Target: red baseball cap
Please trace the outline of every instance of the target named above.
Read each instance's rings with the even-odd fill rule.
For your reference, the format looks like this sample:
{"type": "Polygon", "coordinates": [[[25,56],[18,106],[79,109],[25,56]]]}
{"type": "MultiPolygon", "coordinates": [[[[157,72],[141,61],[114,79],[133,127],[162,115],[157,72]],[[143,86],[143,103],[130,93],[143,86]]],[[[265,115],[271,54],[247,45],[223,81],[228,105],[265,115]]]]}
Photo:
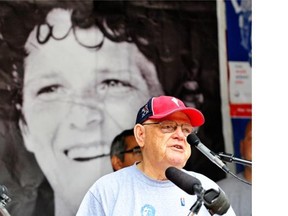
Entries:
{"type": "Polygon", "coordinates": [[[205,121],[205,119],[203,115],[198,109],[190,107],[186,107],[184,103],[180,100],[177,98],[170,96],[160,96],[158,97],[154,97],[150,98],[148,102],[142,107],[140,109],[138,112],[136,120],[136,124],[138,123],[140,124],[149,119],[160,119],[165,117],[175,112],[180,111],[184,113],[190,118],[190,122],[192,126],[196,127],[197,126],[201,126],[205,121]]]}

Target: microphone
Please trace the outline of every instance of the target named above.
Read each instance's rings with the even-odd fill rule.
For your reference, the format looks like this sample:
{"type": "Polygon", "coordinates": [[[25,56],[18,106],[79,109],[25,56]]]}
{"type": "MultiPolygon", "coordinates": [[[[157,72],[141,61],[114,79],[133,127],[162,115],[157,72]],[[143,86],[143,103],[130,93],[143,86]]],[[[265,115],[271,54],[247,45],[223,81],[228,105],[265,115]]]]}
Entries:
{"type": "Polygon", "coordinates": [[[6,207],[4,206],[8,205],[6,204],[11,201],[11,198],[7,196],[8,191],[6,187],[7,186],[1,185],[0,186],[0,206],[6,207]]]}
{"type": "Polygon", "coordinates": [[[167,178],[168,179],[174,183],[177,186],[183,190],[187,193],[191,195],[200,195],[202,196],[203,189],[201,185],[201,182],[196,178],[174,167],[170,167],[166,169],[165,174],[167,178]]]}
{"type": "Polygon", "coordinates": [[[229,173],[230,171],[228,167],[222,162],[214,152],[208,149],[205,145],[201,143],[199,139],[195,133],[192,133],[187,136],[187,141],[190,145],[194,146],[200,151],[215,164],[223,170],[224,172],[229,173]]]}
{"type": "Polygon", "coordinates": [[[222,190],[217,191],[214,189],[204,190],[202,186],[200,181],[196,178],[174,167],[170,167],[166,169],[165,173],[166,177],[182,190],[191,195],[196,195],[201,198],[204,202],[205,207],[207,208],[211,215],[216,214],[222,215],[226,213],[228,210],[230,206],[230,204],[228,200],[222,190]]]}
{"type": "Polygon", "coordinates": [[[9,212],[7,211],[5,207],[7,204],[7,203],[11,201],[11,198],[7,196],[7,192],[8,192],[7,188],[3,185],[0,185],[0,216],[10,216],[9,212]]]}

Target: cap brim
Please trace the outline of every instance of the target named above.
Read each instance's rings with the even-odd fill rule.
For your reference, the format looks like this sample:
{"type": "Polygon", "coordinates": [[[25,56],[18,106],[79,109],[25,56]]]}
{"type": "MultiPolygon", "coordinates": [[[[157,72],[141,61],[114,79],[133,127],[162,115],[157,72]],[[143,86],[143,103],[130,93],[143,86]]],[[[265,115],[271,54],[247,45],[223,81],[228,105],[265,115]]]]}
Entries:
{"type": "Polygon", "coordinates": [[[164,114],[158,115],[154,115],[148,118],[149,119],[160,119],[165,117],[171,114],[179,111],[184,113],[189,117],[191,124],[193,127],[197,127],[203,125],[205,121],[205,119],[202,113],[196,109],[192,108],[180,108],[166,113],[164,114]]]}

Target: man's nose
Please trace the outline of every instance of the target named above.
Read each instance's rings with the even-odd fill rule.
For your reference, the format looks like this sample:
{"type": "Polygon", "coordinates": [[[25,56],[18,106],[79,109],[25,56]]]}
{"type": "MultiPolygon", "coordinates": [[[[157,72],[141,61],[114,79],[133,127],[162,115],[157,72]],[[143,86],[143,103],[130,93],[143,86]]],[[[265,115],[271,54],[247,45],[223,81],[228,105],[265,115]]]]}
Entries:
{"type": "Polygon", "coordinates": [[[182,138],[185,138],[186,137],[184,133],[181,125],[177,125],[177,127],[175,131],[175,134],[178,134],[176,135],[182,138]]]}

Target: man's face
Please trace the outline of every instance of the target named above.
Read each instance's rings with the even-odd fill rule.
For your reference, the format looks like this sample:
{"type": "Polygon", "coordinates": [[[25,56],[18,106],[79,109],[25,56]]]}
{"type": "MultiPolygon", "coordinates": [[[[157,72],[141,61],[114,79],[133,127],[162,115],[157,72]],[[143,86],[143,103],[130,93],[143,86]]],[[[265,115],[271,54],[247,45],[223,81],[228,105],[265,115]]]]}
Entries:
{"type": "MultiPolygon", "coordinates": [[[[51,39],[43,45],[38,44],[34,41],[30,41],[30,52],[25,61],[25,71],[22,110],[26,123],[20,123],[26,147],[34,153],[40,166],[56,193],[66,199],[70,199],[76,209],[89,187],[100,177],[112,171],[109,157],[100,157],[104,154],[109,154],[110,146],[112,139],[123,130],[133,126],[138,108],[150,98],[148,87],[138,66],[138,62],[151,65],[143,55],[139,53],[135,45],[126,43],[113,43],[106,39],[101,50],[87,49],[77,43],[74,36],[71,32],[67,38],[58,41],[51,39]]],[[[153,65],[154,72],[156,78],[156,72],[153,65]]]]}
{"type": "MultiPolygon", "coordinates": [[[[136,151],[132,152],[129,152],[124,154],[124,160],[122,164],[123,164],[123,167],[126,167],[132,165],[137,161],[141,161],[142,159],[142,155],[141,151],[136,151]]],[[[127,146],[126,147],[126,151],[134,149],[135,147],[139,147],[134,136],[133,135],[125,137],[125,142],[127,146]]]]}
{"type": "MultiPolygon", "coordinates": [[[[174,166],[179,168],[183,168],[191,154],[191,147],[187,142],[186,137],[183,133],[180,126],[172,133],[163,133],[160,128],[158,124],[152,125],[144,125],[145,131],[145,140],[144,145],[142,149],[142,154],[145,162],[148,160],[151,164],[165,169],[170,166],[174,166]]],[[[166,120],[170,120],[175,121],[178,125],[185,123],[190,124],[190,121],[187,115],[181,112],[176,112],[162,119],[158,120],[149,120],[144,123],[153,122],[160,122],[166,120]]]]}
{"type": "Polygon", "coordinates": [[[245,136],[241,142],[241,154],[244,159],[248,160],[252,160],[252,124],[250,123],[248,123],[247,128],[245,134],[245,136]]]}

